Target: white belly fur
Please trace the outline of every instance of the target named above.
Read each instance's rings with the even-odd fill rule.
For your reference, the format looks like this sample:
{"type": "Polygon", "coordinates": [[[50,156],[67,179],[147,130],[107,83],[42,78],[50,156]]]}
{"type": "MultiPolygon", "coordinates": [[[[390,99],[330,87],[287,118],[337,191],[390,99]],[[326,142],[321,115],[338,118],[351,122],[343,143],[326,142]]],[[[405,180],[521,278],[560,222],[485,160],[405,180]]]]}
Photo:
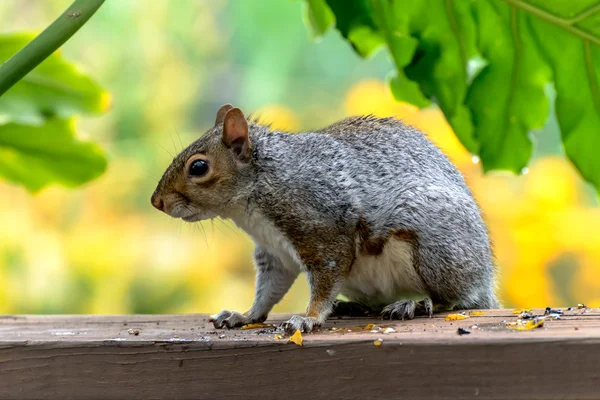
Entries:
{"type": "Polygon", "coordinates": [[[303,265],[297,252],[293,246],[277,228],[266,218],[260,212],[256,212],[245,213],[241,212],[232,219],[236,225],[250,235],[253,241],[257,244],[265,248],[272,254],[280,259],[284,267],[292,271],[300,271],[303,265]]]}
{"type": "Polygon", "coordinates": [[[415,269],[413,262],[413,250],[411,244],[401,240],[390,238],[383,248],[382,253],[377,256],[358,255],[350,273],[342,288],[342,294],[351,300],[361,302],[373,306],[384,306],[404,298],[425,295],[422,280],[415,269]]]}

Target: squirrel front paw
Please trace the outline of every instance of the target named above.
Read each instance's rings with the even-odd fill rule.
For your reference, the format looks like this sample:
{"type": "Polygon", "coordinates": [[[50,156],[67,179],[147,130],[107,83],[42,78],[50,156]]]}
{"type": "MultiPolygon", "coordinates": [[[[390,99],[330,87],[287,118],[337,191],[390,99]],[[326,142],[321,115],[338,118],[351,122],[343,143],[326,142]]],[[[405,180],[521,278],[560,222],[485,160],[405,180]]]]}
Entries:
{"type": "Polygon", "coordinates": [[[310,332],[314,329],[319,327],[322,323],[315,318],[311,317],[305,317],[294,315],[287,321],[283,323],[278,327],[286,333],[291,334],[295,333],[296,330],[300,330],[301,332],[306,333],[310,332]]]}
{"type": "Polygon", "coordinates": [[[251,319],[247,316],[241,313],[235,311],[223,310],[221,312],[213,316],[208,320],[213,323],[215,328],[220,329],[225,327],[229,329],[242,326],[251,323],[251,319]]]}

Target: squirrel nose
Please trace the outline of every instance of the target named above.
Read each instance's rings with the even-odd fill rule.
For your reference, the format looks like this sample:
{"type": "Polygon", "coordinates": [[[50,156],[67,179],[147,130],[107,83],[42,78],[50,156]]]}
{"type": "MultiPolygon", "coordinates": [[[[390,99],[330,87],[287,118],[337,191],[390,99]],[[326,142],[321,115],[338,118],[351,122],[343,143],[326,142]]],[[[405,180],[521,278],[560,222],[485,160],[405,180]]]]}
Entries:
{"type": "Polygon", "coordinates": [[[160,211],[164,211],[164,203],[161,197],[157,196],[153,196],[151,200],[152,205],[157,209],[160,211]]]}

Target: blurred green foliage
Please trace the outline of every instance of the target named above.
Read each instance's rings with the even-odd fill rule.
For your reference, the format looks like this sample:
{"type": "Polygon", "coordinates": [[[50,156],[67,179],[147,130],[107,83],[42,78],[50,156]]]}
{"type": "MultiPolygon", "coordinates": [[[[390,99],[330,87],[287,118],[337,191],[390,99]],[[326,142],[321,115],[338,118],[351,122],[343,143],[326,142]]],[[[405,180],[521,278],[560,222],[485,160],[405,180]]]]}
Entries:
{"type": "Polygon", "coordinates": [[[417,0],[408,2],[400,0],[307,0],[309,20],[315,33],[324,34],[335,18],[335,27],[352,45],[359,55],[367,58],[385,46],[394,61],[396,71],[389,81],[396,99],[422,107],[428,105],[430,98],[437,103],[465,147],[481,158],[484,170],[504,169],[520,173],[530,160],[532,153],[531,131],[543,127],[550,109],[544,87],[553,82],[556,92],[556,113],[566,153],[585,179],[600,189],[600,161],[596,153],[600,146],[600,25],[598,21],[599,0],[557,1],[527,0],[417,0]]]}
{"type": "MultiPolygon", "coordinates": [[[[483,209],[494,242],[500,271],[499,294],[505,306],[519,307],[572,305],[581,302],[591,306],[600,306],[600,212],[593,193],[564,158],[556,119],[553,112],[542,129],[534,131],[534,158],[528,173],[518,177],[498,173],[481,174],[481,166],[461,145],[436,106],[418,109],[393,99],[383,81],[395,64],[387,52],[376,52],[367,63],[332,28],[315,42],[303,20],[311,20],[303,1],[273,0],[122,0],[105,2],[91,20],[61,48],[63,57],[76,63],[79,73],[94,76],[113,95],[112,109],[100,118],[78,118],[78,137],[91,136],[111,159],[104,175],[74,191],[50,184],[32,197],[23,187],[0,181],[0,313],[161,313],[216,312],[223,308],[245,311],[252,303],[254,288],[251,240],[226,220],[187,225],[154,210],[149,200],[157,181],[176,153],[212,126],[217,108],[227,102],[257,114],[275,127],[290,130],[315,130],[349,115],[371,113],[381,116],[393,115],[423,130],[448,154],[465,175],[483,209]]],[[[70,4],[71,0],[1,0],[0,21],[4,32],[42,29],[70,4]]],[[[275,311],[303,312],[309,296],[305,277],[300,277],[275,311]]],[[[333,22],[325,19],[322,28],[333,22]]]]}
{"type": "Polygon", "coordinates": [[[105,171],[106,162],[103,152],[97,145],[75,139],[74,124],[72,119],[45,118],[42,125],[32,125],[13,123],[0,124],[0,174],[14,182],[21,183],[30,190],[36,191],[49,183],[60,183],[66,186],[75,186],[95,178],[105,171]]]}
{"type": "MultiPolygon", "coordinates": [[[[98,114],[107,111],[109,99],[108,95],[92,78],[78,70],[74,64],[68,61],[59,53],[55,52],[0,97],[0,176],[8,180],[22,185],[31,191],[37,191],[49,184],[56,183],[71,187],[80,185],[101,175],[106,170],[106,161],[103,151],[96,145],[81,140],[76,137],[74,116],[78,114],[98,114]]],[[[28,44],[36,35],[28,33],[0,34],[0,62],[5,62],[28,44]]]]}

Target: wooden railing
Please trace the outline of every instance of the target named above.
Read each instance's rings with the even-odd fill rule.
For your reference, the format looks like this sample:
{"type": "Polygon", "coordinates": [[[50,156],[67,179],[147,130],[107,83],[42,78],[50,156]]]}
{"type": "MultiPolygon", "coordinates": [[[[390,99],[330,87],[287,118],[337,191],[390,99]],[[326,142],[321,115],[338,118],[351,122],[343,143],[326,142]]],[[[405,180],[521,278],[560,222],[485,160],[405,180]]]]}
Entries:
{"type": "MultiPolygon", "coordinates": [[[[125,399],[344,399],[483,399],[600,399],[600,309],[576,309],[562,313],[559,319],[547,315],[542,326],[531,330],[520,331],[507,324],[519,320],[511,309],[467,313],[468,319],[446,320],[447,314],[407,321],[385,321],[363,318],[330,320],[319,332],[302,335],[302,347],[280,337],[269,327],[241,330],[215,330],[204,315],[62,316],[0,316],[0,399],[52,399],[120,398],[125,399]],[[459,327],[471,333],[458,334],[459,327]]],[[[288,316],[275,314],[272,324],[285,320],[288,316]]],[[[544,315],[544,309],[534,309],[533,314],[544,315]]]]}

